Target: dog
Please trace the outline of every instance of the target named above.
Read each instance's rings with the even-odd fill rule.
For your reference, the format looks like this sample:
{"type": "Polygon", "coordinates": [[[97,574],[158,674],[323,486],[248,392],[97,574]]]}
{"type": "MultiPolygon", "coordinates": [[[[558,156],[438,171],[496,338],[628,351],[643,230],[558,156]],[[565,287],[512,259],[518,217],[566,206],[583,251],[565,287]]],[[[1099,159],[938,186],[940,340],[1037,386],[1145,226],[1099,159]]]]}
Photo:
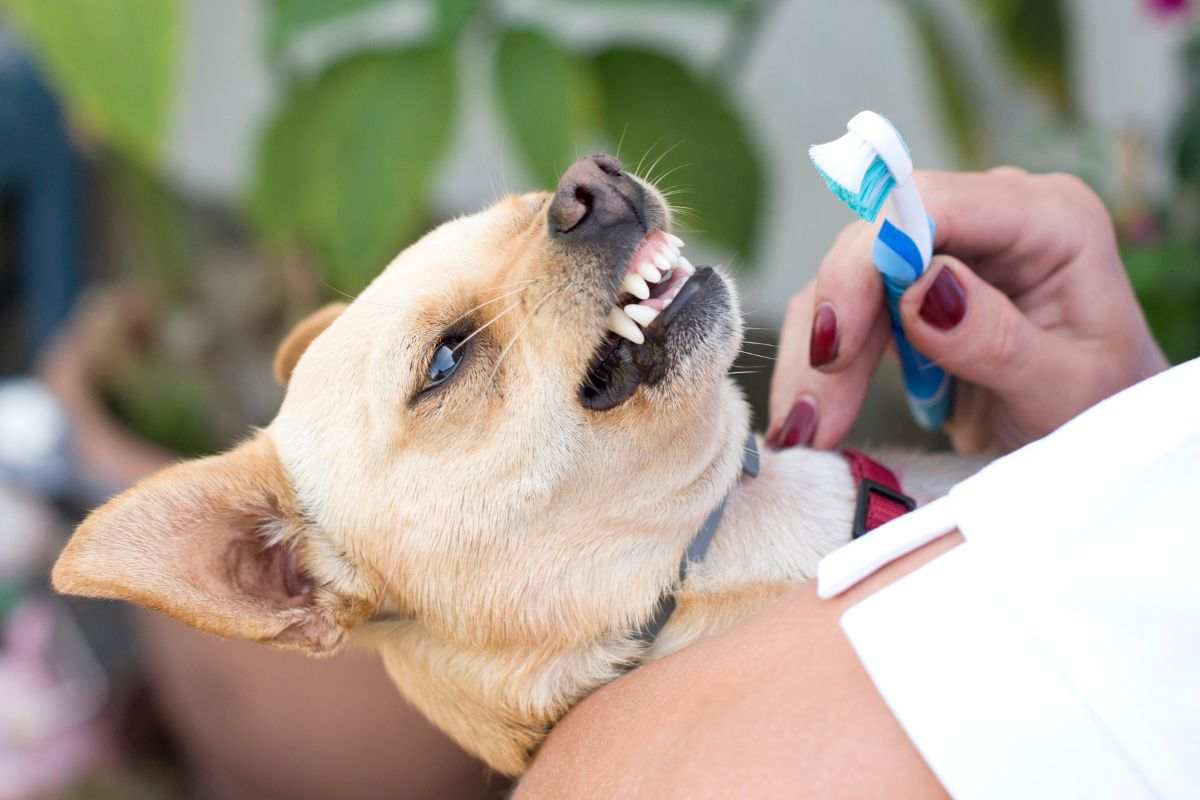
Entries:
{"type": "MultiPolygon", "coordinates": [[[[466,749],[503,774],[520,775],[548,731],[576,702],[638,663],[657,659],[728,626],[814,574],[820,558],[850,540],[858,488],[842,455],[803,449],[762,453],[758,477],[742,479],[751,412],[727,373],[739,349],[742,325],[734,283],[720,268],[694,268],[680,253],[669,207],[659,190],[601,154],[572,164],[554,191],[506,197],[484,211],[445,223],[406,249],[350,304],[329,306],[298,325],[280,346],[274,369],[287,390],[276,419],[225,454],[177,464],[131,488],[92,513],[75,532],[52,571],[59,592],[125,600],[156,609],[204,631],[325,655],[351,641],[377,650],[403,696],[466,749]],[[716,508],[724,508],[707,553],[680,582],[681,556],[716,508]],[[675,608],[656,637],[644,634],[661,614],[665,597],[675,608]]],[[[938,496],[970,471],[956,459],[907,454],[889,460],[919,503],[938,496]]]]}

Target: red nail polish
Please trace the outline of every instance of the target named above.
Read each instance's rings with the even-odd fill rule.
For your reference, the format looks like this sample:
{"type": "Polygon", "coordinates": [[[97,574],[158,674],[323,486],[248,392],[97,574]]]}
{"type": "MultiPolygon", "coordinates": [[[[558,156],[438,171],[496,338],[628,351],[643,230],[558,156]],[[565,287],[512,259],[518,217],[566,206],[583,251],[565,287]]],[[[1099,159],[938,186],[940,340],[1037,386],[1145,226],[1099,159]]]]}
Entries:
{"type": "Polygon", "coordinates": [[[795,402],[782,424],[772,433],[767,437],[767,445],[774,450],[780,450],[810,444],[816,429],[817,416],[815,403],[810,397],[802,397],[795,402]]]}
{"type": "Polygon", "coordinates": [[[832,305],[828,303],[822,303],[817,309],[814,317],[810,340],[810,363],[812,367],[818,368],[832,362],[837,357],[839,340],[836,314],[832,305]]]}
{"type": "Polygon", "coordinates": [[[919,311],[920,317],[927,323],[940,330],[947,331],[957,326],[966,314],[966,301],[965,292],[950,269],[943,266],[926,293],[919,311]]]}

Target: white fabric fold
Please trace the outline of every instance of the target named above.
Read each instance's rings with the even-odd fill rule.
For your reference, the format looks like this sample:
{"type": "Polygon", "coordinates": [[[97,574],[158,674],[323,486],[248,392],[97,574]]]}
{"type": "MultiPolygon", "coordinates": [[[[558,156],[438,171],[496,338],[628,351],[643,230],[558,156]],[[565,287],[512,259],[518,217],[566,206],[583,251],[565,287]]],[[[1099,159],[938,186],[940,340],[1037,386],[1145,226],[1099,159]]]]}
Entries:
{"type": "Polygon", "coordinates": [[[884,698],[946,788],[957,797],[1196,797],[1200,795],[1200,368],[1199,359],[1169,371],[1109,399],[1047,437],[999,461],[952,489],[947,497],[887,525],[828,556],[817,571],[821,596],[838,594],[887,562],[956,527],[966,542],[855,606],[843,616],[843,628],[884,698]]]}

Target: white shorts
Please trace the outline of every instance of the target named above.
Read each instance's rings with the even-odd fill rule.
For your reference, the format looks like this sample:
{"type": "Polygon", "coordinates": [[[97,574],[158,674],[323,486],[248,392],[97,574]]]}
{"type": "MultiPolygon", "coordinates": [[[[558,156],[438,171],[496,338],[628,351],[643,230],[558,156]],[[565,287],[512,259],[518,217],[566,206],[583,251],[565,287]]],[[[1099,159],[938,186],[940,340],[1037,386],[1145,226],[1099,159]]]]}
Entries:
{"type": "Polygon", "coordinates": [[[827,556],[818,575],[821,596],[834,596],[891,560],[957,527],[965,542],[851,608],[843,616],[841,625],[880,693],[944,787],[958,798],[1200,798],[1200,359],[1171,370],[1107,400],[1048,437],[998,461],[930,505],[897,520],[827,556]]]}

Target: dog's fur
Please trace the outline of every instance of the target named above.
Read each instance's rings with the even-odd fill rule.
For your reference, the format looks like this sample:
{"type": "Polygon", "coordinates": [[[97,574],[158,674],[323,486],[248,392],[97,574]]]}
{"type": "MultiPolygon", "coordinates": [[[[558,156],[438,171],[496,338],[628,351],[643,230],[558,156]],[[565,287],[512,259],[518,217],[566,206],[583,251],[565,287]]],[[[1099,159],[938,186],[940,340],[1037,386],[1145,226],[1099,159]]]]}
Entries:
{"type": "MultiPolygon", "coordinates": [[[[228,453],[171,467],[107,503],[81,525],[53,570],[54,585],[62,592],[130,600],[164,612],[202,630],[326,654],[351,638],[379,650],[393,679],[408,699],[467,749],[501,772],[519,774],[549,727],[576,702],[638,660],[658,658],[734,622],[791,585],[813,577],[818,559],[849,539],[856,490],[840,455],[803,450],[764,454],[760,477],[737,484],[750,412],[726,373],[739,347],[741,324],[732,285],[725,276],[667,340],[668,372],[611,411],[592,411],[580,404],[579,390],[616,296],[613,265],[627,262],[638,240],[575,245],[547,232],[548,193],[507,197],[479,214],[447,222],[404,251],[351,305],[326,308],[301,324],[281,346],[275,368],[288,391],[276,420],[228,453]],[[706,559],[693,567],[670,622],[648,654],[634,635],[675,578],[681,553],[710,510],[731,492],[725,517],[706,559]],[[433,392],[420,392],[433,350],[446,330],[464,323],[478,332],[454,378],[433,392]]],[[[889,460],[921,500],[938,495],[966,471],[958,462],[905,456],[889,460]]],[[[652,211],[645,224],[669,228],[669,211],[655,189],[643,184],[652,211]]]]}

